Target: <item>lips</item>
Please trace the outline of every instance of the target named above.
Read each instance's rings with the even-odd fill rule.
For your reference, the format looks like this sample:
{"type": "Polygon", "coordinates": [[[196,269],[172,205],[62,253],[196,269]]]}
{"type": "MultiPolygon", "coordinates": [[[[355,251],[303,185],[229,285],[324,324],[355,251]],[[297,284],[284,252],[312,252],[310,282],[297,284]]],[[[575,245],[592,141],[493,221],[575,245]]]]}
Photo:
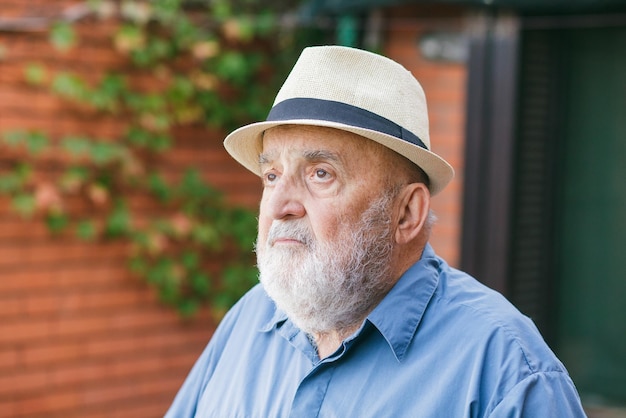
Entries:
{"type": "Polygon", "coordinates": [[[271,240],[270,243],[271,246],[280,245],[302,245],[305,243],[300,240],[296,238],[284,237],[278,237],[278,238],[271,240]]]}
{"type": "Polygon", "coordinates": [[[312,235],[306,225],[298,222],[294,222],[274,221],[269,232],[267,242],[270,247],[278,245],[302,245],[309,247],[312,242],[312,235]]]}

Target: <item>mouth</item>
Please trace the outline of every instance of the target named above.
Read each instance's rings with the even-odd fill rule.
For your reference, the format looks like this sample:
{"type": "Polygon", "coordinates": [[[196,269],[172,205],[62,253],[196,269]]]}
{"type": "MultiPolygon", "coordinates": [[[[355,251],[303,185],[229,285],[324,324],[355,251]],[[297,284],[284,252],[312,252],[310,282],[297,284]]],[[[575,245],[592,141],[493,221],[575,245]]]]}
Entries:
{"type": "Polygon", "coordinates": [[[311,247],[313,240],[311,234],[306,226],[298,223],[288,223],[275,221],[271,226],[267,234],[266,243],[268,247],[311,247]]]}
{"type": "Polygon", "coordinates": [[[300,240],[296,238],[284,237],[280,237],[273,239],[270,243],[271,246],[294,245],[304,245],[305,243],[300,240]]]}

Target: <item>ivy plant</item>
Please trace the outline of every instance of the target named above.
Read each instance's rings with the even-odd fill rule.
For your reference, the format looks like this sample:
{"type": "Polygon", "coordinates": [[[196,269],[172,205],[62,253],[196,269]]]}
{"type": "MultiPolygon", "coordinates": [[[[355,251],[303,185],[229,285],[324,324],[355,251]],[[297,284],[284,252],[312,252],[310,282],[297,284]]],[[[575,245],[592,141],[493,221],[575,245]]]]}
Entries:
{"type": "MultiPolygon", "coordinates": [[[[197,168],[188,167],[177,180],[169,179],[158,164],[160,154],[176,150],[175,128],[187,125],[203,126],[224,131],[265,117],[275,93],[302,45],[320,38],[281,27],[277,12],[285,6],[277,3],[273,9],[248,1],[235,2],[227,0],[197,1],[166,0],[122,1],[93,0],[86,3],[92,12],[93,25],[112,19],[119,24],[110,39],[110,47],[128,62],[125,71],[109,71],[96,82],[89,82],[83,73],[67,71],[54,71],[43,62],[28,63],[23,70],[26,83],[97,117],[113,117],[125,122],[125,131],[118,137],[98,137],[77,133],[57,138],[44,131],[18,129],[0,133],[0,147],[5,155],[12,156],[11,167],[0,174],[0,194],[8,197],[14,210],[22,216],[45,221],[51,233],[68,235],[88,241],[117,239],[127,242],[130,248],[129,269],[156,289],[162,301],[176,308],[183,316],[191,316],[203,305],[207,305],[219,316],[256,282],[257,274],[252,257],[256,228],[255,214],[249,209],[228,205],[222,193],[204,180],[197,168]],[[63,167],[55,177],[44,181],[33,175],[51,155],[63,155],[63,167]],[[144,196],[158,205],[157,214],[135,214],[131,200],[137,196],[144,196]],[[138,89],[132,81],[143,78],[159,79],[161,87],[157,90],[138,89]]],[[[80,39],[72,23],[60,21],[50,25],[49,42],[61,52],[80,47],[80,39]]]]}

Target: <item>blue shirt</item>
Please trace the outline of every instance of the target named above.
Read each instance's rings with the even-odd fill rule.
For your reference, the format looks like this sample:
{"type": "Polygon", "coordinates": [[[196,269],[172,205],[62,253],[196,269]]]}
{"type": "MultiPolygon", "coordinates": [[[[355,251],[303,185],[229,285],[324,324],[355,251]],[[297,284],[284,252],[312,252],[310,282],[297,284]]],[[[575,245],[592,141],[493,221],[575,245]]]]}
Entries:
{"type": "Polygon", "coordinates": [[[520,313],[499,294],[487,288],[468,275],[450,267],[427,246],[421,259],[406,272],[355,333],[330,357],[320,360],[308,338],[274,305],[259,284],[242,298],[226,316],[184,383],[166,416],[170,418],[195,417],[394,417],[584,417],[578,394],[564,367],[547,346],[531,321],[520,313]]]}

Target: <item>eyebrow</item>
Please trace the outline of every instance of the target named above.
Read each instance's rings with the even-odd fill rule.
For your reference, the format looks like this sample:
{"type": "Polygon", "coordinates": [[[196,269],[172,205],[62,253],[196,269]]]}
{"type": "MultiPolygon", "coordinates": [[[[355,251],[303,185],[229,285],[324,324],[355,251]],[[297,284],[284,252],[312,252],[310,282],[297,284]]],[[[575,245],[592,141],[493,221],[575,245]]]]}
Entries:
{"type": "Polygon", "coordinates": [[[328,161],[339,162],[340,158],[338,154],[334,152],[326,150],[308,150],[303,152],[304,158],[308,161],[328,161]]]}
{"type": "MultiPolygon", "coordinates": [[[[309,162],[320,161],[327,161],[340,162],[341,160],[340,156],[336,153],[328,150],[305,150],[302,154],[303,158],[309,162]]],[[[276,158],[270,153],[260,153],[259,156],[258,161],[260,165],[269,164],[276,158]]]]}
{"type": "Polygon", "coordinates": [[[258,159],[259,165],[269,164],[271,161],[270,156],[269,158],[268,154],[260,153],[258,159]]]}

